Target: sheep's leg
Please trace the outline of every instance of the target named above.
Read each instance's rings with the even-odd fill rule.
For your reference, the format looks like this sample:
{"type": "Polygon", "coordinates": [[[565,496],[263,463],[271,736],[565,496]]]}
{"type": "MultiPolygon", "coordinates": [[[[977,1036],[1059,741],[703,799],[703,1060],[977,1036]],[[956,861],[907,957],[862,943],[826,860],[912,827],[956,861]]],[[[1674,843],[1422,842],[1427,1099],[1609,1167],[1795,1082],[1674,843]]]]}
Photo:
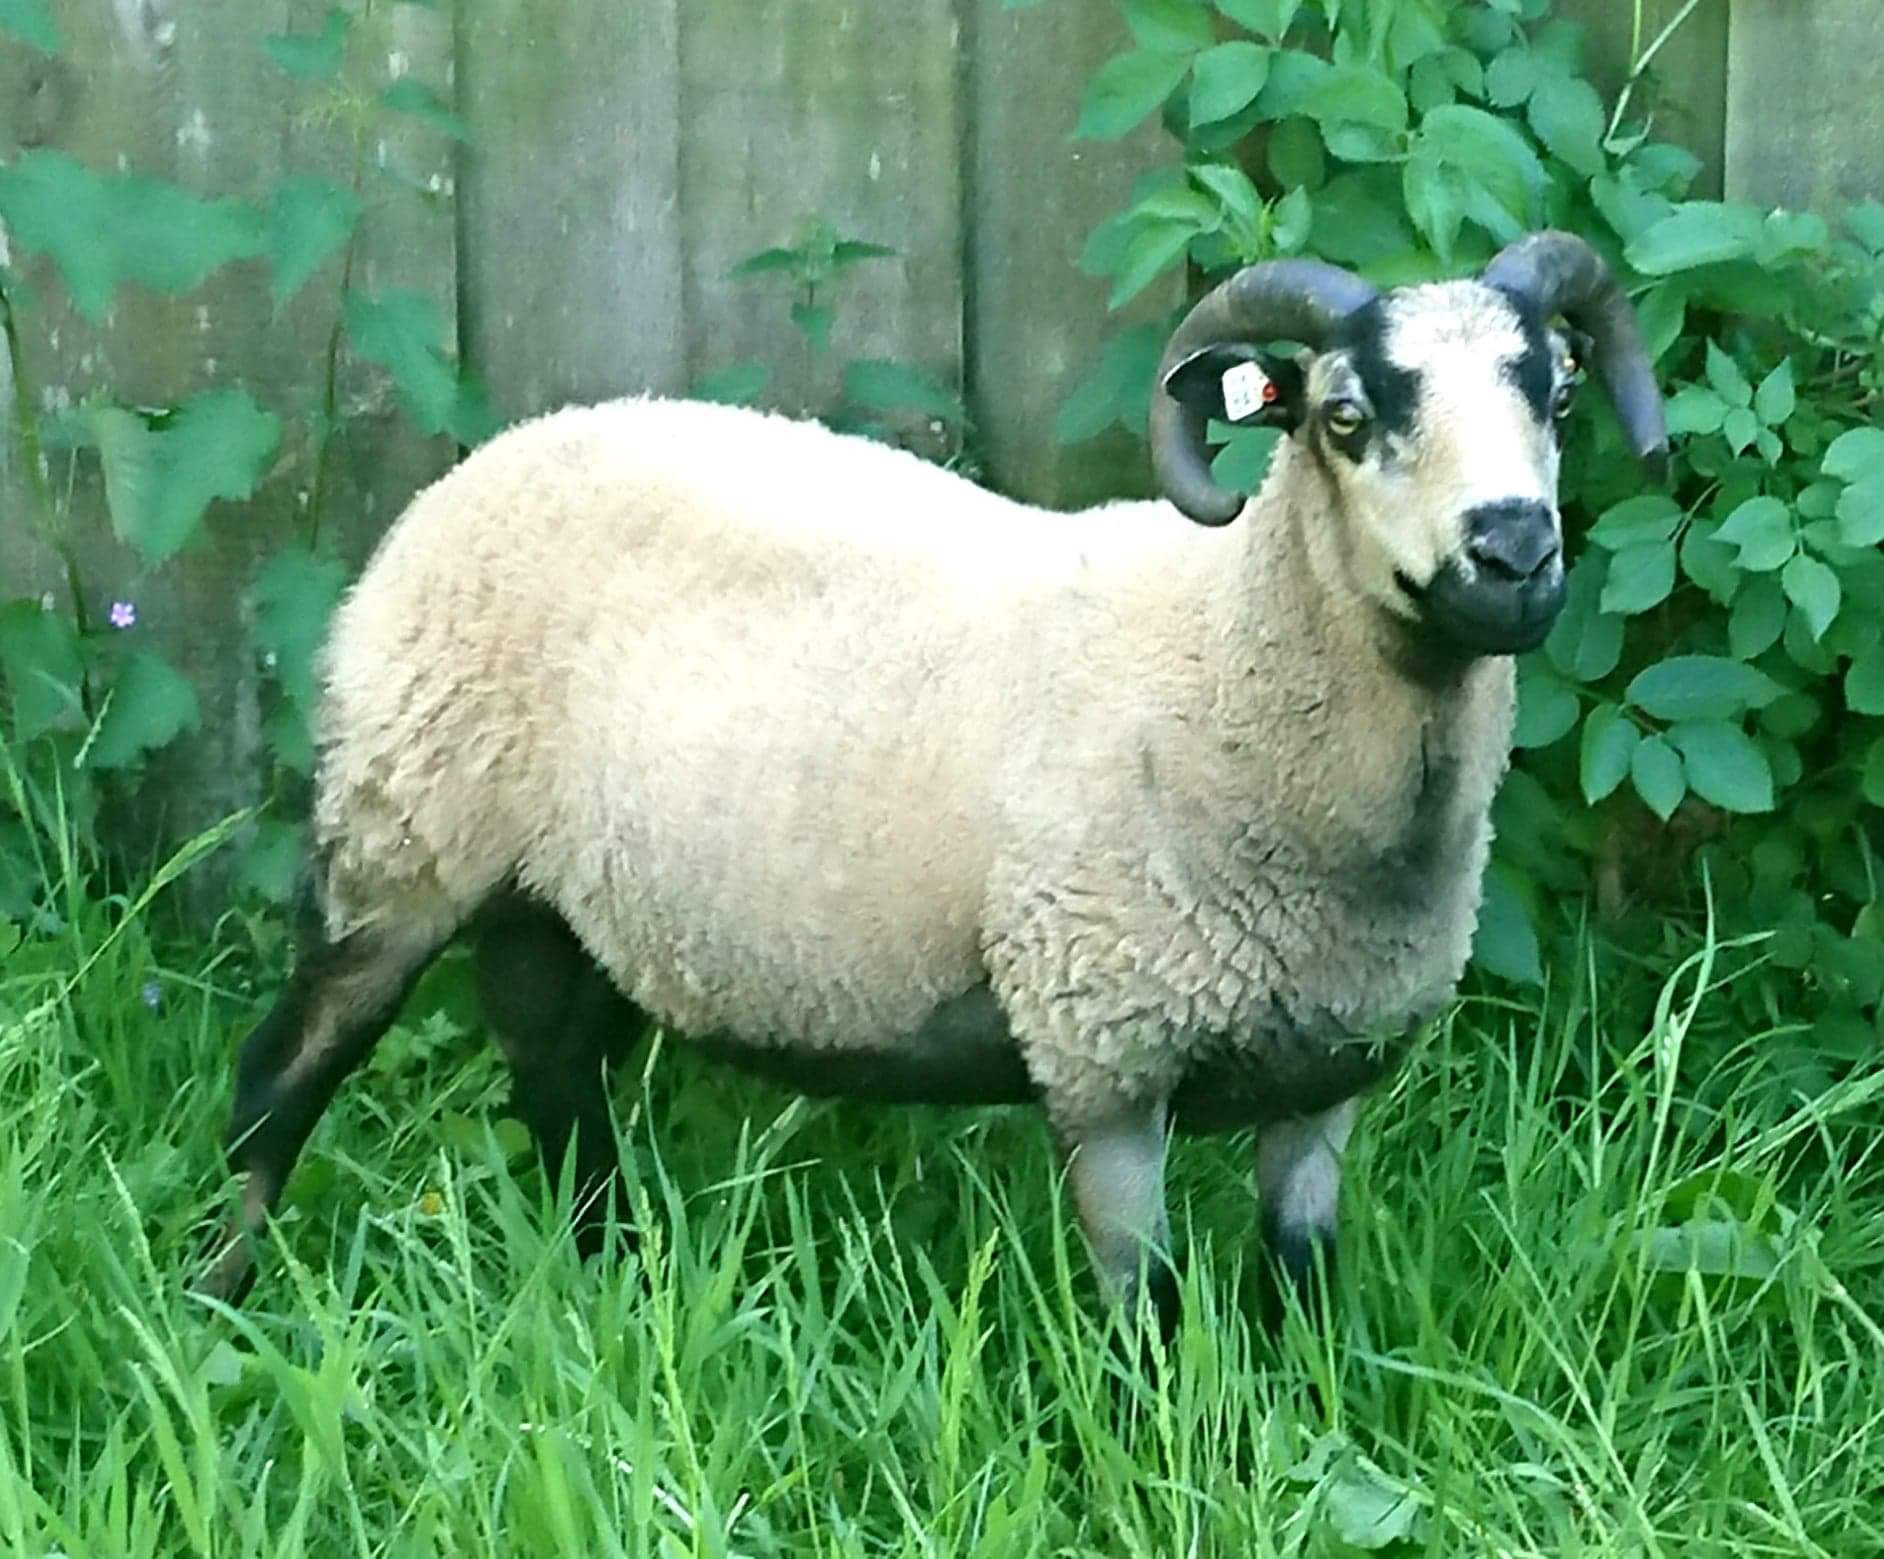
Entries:
{"type": "Polygon", "coordinates": [[[619,1185],[619,1160],[608,1110],[607,1074],[647,1023],[637,1008],[619,993],[557,914],[514,900],[482,918],[477,932],[476,965],[480,1003],[513,1071],[513,1107],[530,1128],[549,1176],[560,1176],[573,1144],[573,1219],[578,1250],[586,1257],[601,1248],[610,1191],[619,1185]]]}
{"type": "Polygon", "coordinates": [[[1360,1100],[1351,1098],[1319,1114],[1272,1123],[1261,1130],[1258,1147],[1258,1184],[1265,1244],[1281,1270],[1282,1277],[1311,1312],[1318,1302],[1318,1281],[1331,1292],[1335,1264],[1336,1227],[1342,1155],[1354,1123],[1360,1100]]]}
{"type": "Polygon", "coordinates": [[[1174,1336],[1179,1317],[1178,1283],[1170,1254],[1170,1236],[1164,1192],[1166,1113],[1162,1103],[1120,1111],[1095,1124],[1061,1134],[1069,1156],[1068,1174],[1081,1224],[1103,1286],[1129,1315],[1135,1314],[1142,1284],[1163,1336],[1174,1336]]]}
{"type": "Polygon", "coordinates": [[[342,1082],[361,1063],[396,1016],[412,985],[445,939],[435,928],[366,929],[329,942],[315,914],[304,919],[293,972],[268,1015],[244,1043],[239,1057],[232,1113],[225,1139],[230,1166],[243,1177],[241,1211],[229,1227],[200,1289],[234,1304],[245,1294],[253,1279],[252,1239],[277,1201],[304,1144],[342,1082]]]}

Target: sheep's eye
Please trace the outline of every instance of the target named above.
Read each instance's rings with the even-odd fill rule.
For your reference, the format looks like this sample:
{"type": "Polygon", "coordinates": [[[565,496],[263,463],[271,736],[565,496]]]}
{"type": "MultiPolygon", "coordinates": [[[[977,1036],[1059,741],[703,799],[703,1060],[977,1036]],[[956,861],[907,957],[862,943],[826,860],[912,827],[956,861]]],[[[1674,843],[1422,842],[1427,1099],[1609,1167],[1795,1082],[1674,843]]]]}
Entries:
{"type": "Polygon", "coordinates": [[[1558,420],[1566,418],[1574,407],[1577,390],[1577,381],[1573,379],[1566,381],[1557,388],[1553,394],[1550,407],[1552,417],[1558,420]]]}
{"type": "Polygon", "coordinates": [[[1343,400],[1331,403],[1326,409],[1324,415],[1329,430],[1338,437],[1347,437],[1357,433],[1365,423],[1366,417],[1362,408],[1353,401],[1343,400]]]}

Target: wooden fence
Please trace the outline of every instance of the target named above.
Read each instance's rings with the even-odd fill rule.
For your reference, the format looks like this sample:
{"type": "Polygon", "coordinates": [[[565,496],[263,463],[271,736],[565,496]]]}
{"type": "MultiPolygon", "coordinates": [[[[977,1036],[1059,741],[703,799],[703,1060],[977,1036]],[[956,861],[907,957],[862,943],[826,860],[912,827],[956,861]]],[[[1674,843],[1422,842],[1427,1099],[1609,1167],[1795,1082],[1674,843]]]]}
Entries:
{"type": "MultiPolygon", "coordinates": [[[[459,0],[455,10],[378,0],[363,26],[375,86],[405,74],[438,85],[466,126],[461,146],[421,123],[373,133],[372,155],[412,188],[379,197],[359,281],[429,293],[505,418],[639,388],[681,392],[703,372],[749,356],[781,363],[787,399],[812,393],[782,292],[726,275],[745,253],[788,241],[808,216],[900,252],[846,276],[835,327],[838,354],[904,358],[963,391],[990,480],[1040,502],[1075,504],[1142,484],[1139,450],[1123,438],[1059,447],[1053,417],[1109,330],[1104,287],[1073,265],[1086,234],[1160,154],[1155,127],[1115,145],[1068,140],[1089,75],[1126,40],[1115,10],[1095,0],[666,0],[459,0]]],[[[55,145],[98,169],[132,168],[209,193],[262,200],[287,171],[343,172],[351,156],[346,126],[290,89],[260,47],[263,34],[319,31],[326,0],[50,0],[65,46],[49,60],[0,35],[0,149],[55,145]]],[[[1818,205],[1884,189],[1884,110],[1875,0],[1707,0],[1658,61],[1664,129],[1701,155],[1708,185],[1763,202],[1818,205]]],[[[257,568],[287,533],[307,472],[306,447],[289,441],[253,503],[218,506],[196,552],[148,579],[92,518],[84,522],[86,564],[100,599],[136,592],[146,629],[201,688],[205,729],[165,763],[151,790],[194,824],[254,797],[260,785],[258,674],[246,655],[242,601],[257,568]]],[[[332,286],[310,287],[276,315],[260,265],[230,267],[199,294],[175,300],[124,288],[106,324],[90,326],[47,284],[26,368],[50,406],[97,390],[155,405],[233,381],[289,414],[317,382],[335,307],[332,286]]],[[[356,557],[452,451],[396,415],[377,370],[348,367],[339,389],[354,412],[332,508],[356,557]]],[[[1681,0],[1648,0],[1640,39],[1629,0],[1564,0],[1559,9],[1586,23],[1598,83],[1610,90],[1681,0]]],[[[0,518],[0,597],[56,579],[9,518],[0,518]]],[[[102,510],[81,467],[76,500],[82,516],[102,510]]],[[[18,516],[18,471],[7,466],[0,495],[18,516]]]]}

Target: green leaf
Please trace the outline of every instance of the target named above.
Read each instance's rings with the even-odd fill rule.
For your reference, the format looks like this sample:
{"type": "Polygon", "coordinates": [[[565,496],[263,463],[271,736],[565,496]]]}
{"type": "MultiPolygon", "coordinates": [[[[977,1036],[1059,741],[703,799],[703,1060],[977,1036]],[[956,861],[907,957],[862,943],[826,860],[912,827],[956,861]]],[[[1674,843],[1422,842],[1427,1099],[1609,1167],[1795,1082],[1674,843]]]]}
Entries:
{"type": "Polygon", "coordinates": [[[97,175],[61,152],[35,149],[20,153],[9,166],[0,167],[0,214],[14,243],[52,258],[78,310],[94,323],[102,323],[116,287],[126,279],[163,292],[189,291],[226,263],[262,252],[262,222],[254,208],[233,200],[203,201],[166,182],[127,175],[97,175]]]}
{"type": "Polygon", "coordinates": [[[1592,806],[1614,792],[1628,774],[1635,749],[1641,739],[1640,731],[1616,704],[1604,703],[1594,708],[1584,722],[1580,751],[1580,779],[1585,800],[1592,806]]]}
{"type": "Polygon", "coordinates": [[[270,670],[288,697],[304,710],[312,710],[316,701],[315,661],[332,612],[347,582],[347,568],[335,559],[315,555],[300,543],[292,543],[272,558],[259,575],[251,593],[256,648],[270,660],[270,670]]]}
{"type": "Polygon", "coordinates": [[[1505,48],[1490,62],[1485,75],[1486,98],[1496,107],[1509,108],[1518,106],[1528,99],[1539,83],[1539,73],[1536,61],[1527,44],[1518,43],[1505,48]]]}
{"type": "Polygon", "coordinates": [[[832,247],[831,258],[834,270],[840,270],[859,263],[871,260],[897,258],[901,252],[894,247],[867,241],[846,239],[837,241],[832,247]]]}
{"type": "Polygon", "coordinates": [[[1714,342],[1710,340],[1707,346],[1706,371],[1709,382],[1731,407],[1751,408],[1754,390],[1738,363],[1714,342]]]}
{"type": "Polygon", "coordinates": [[[1279,185],[1286,189],[1319,189],[1326,180],[1326,164],[1320,132],[1314,122],[1305,116],[1292,116],[1276,124],[1269,133],[1267,157],[1269,171],[1279,185]]]}
{"type": "Polygon", "coordinates": [[[291,175],[277,185],[269,212],[265,247],[272,269],[271,298],[276,309],[293,296],[350,237],[362,207],[359,197],[350,190],[311,175],[291,175]]]}
{"type": "Polygon", "coordinates": [[[1787,563],[1781,573],[1781,582],[1786,596],[1805,617],[1814,639],[1822,639],[1838,614],[1842,599],[1842,588],[1837,574],[1823,562],[1801,552],[1787,563]]]}
{"type": "Polygon", "coordinates": [[[432,89],[409,75],[397,80],[380,94],[378,102],[387,109],[421,119],[452,140],[465,143],[469,140],[468,132],[460,119],[449,109],[432,89]]]}
{"type": "Polygon", "coordinates": [[[1540,80],[1529,99],[1528,119],[1539,140],[1557,157],[1588,178],[1604,172],[1605,160],[1600,146],[1607,121],[1600,96],[1586,80],[1552,73],[1540,80]]]}
{"type": "Polygon", "coordinates": [[[1687,385],[1668,400],[1666,410],[1668,429],[1673,434],[1705,435],[1719,431],[1730,407],[1713,389],[1699,385],[1687,385]]]}
{"type": "Polygon", "coordinates": [[[1884,541],[1884,475],[1849,486],[1839,497],[1836,508],[1839,538],[1846,546],[1868,548],[1884,541]]]}
{"type": "Polygon", "coordinates": [[[1599,601],[1606,582],[1609,559],[1604,553],[1587,553],[1570,569],[1566,583],[1566,601],[1543,646],[1551,664],[1566,676],[1585,683],[1596,682],[1612,673],[1620,659],[1626,625],[1621,617],[1600,612],[1599,601]]]}
{"type": "Polygon", "coordinates": [[[1739,547],[1738,567],[1757,572],[1771,571],[1780,567],[1796,552],[1797,539],[1792,512],[1779,498],[1763,495],[1749,499],[1737,506],[1715,533],[1714,540],[1739,547]]]}
{"type": "Polygon", "coordinates": [[[1614,505],[1603,513],[1587,533],[1591,541],[1613,552],[1628,548],[1671,541],[1684,515],[1681,507],[1664,494],[1653,493],[1630,498],[1614,505]]]}
{"type": "Polygon", "coordinates": [[[115,532],[151,564],[167,559],[191,541],[210,503],[217,499],[236,501],[252,496],[279,442],[281,422],[239,389],[201,393],[187,402],[161,427],[151,427],[138,414],[116,407],[95,407],[82,418],[103,465],[108,506],[115,532]]]}
{"type": "Polygon", "coordinates": [[[1256,104],[1260,119],[1275,120],[1308,113],[1307,103],[1319,84],[1332,69],[1328,62],[1301,48],[1278,48],[1272,56],[1268,81],[1256,104]]]}
{"type": "Polygon", "coordinates": [[[792,324],[800,331],[814,351],[821,354],[830,350],[830,336],[834,315],[831,306],[805,303],[801,300],[793,303],[788,314],[792,324]]]}
{"type": "Polygon", "coordinates": [[[1124,136],[1160,107],[1186,76],[1190,65],[1189,55],[1135,51],[1113,57],[1093,76],[1086,89],[1074,135],[1076,139],[1116,139],[1124,136]]]}
{"type": "Polygon", "coordinates": [[[1791,359],[1785,359],[1763,379],[1755,392],[1753,408],[1762,423],[1769,427],[1778,427],[1793,415],[1796,405],[1796,390],[1791,359]]]}
{"type": "Polygon", "coordinates": [[[1309,91],[1302,110],[1325,125],[1348,123],[1363,124],[1392,133],[1406,129],[1409,110],[1404,93],[1392,79],[1369,65],[1336,65],[1320,78],[1309,91]]]}
{"type": "Polygon", "coordinates": [[[114,682],[89,749],[89,762],[94,768],[107,770],[125,767],[200,725],[197,696],[191,683],[155,653],[142,650],[128,660],[114,682]]]}
{"type": "Polygon", "coordinates": [[[1625,253],[1630,264],[1646,275],[1657,276],[1752,256],[1761,240],[1761,213],[1751,206],[1701,201],[1685,203],[1631,241],[1625,253]]]}
{"type": "Polygon", "coordinates": [[[1664,822],[1670,818],[1686,794],[1687,782],[1681,756],[1661,736],[1649,736],[1640,740],[1631,755],[1630,772],[1632,783],[1639,797],[1664,822]]]}
{"type": "Polygon", "coordinates": [[[1867,802],[1874,807],[1884,807],[1884,736],[1874,739],[1868,750],[1861,781],[1862,792],[1867,802]]]}
{"type": "Polygon", "coordinates": [[[1736,564],[1733,546],[1718,540],[1715,534],[1719,527],[1710,523],[1695,522],[1689,525],[1679,542],[1679,559],[1683,571],[1718,603],[1725,604],[1729,602],[1745,576],[1736,564]]]}
{"type": "Polygon", "coordinates": [[[1060,444],[1074,444],[1093,437],[1117,423],[1135,431],[1144,430],[1153,377],[1165,345],[1165,332],[1161,323],[1146,323],[1120,332],[1105,343],[1093,373],[1069,394],[1056,415],[1055,436],[1060,444]]]}
{"type": "Polygon", "coordinates": [[[1520,678],[1518,685],[1518,705],[1512,741],[1515,748],[1530,749],[1546,747],[1559,740],[1575,726],[1580,707],[1575,694],[1561,683],[1548,676],[1533,675],[1520,678]]]}
{"type": "Polygon", "coordinates": [[[1729,410],[1723,420],[1722,433],[1729,445],[1736,455],[1744,453],[1749,446],[1755,443],[1762,430],[1755,414],[1749,407],[1734,407],[1729,410]]]}
{"type": "Polygon", "coordinates": [[[1443,163],[1430,149],[1420,147],[1408,159],[1403,168],[1403,195],[1407,214],[1427,240],[1442,263],[1450,266],[1457,237],[1465,219],[1470,190],[1464,175],[1443,163]]]}
{"type": "Polygon", "coordinates": [[[1753,667],[1721,656],[1679,655],[1650,665],[1636,675],[1626,690],[1627,702],[1658,719],[1669,721],[1718,720],[1737,716],[1750,708],[1763,708],[1783,691],[1780,685],[1753,667]]]}
{"type": "Polygon", "coordinates": [[[1787,607],[1785,595],[1776,577],[1769,572],[1748,579],[1735,596],[1728,624],[1729,646],[1735,658],[1746,662],[1754,659],[1778,642],[1784,627],[1787,607]]]}
{"type": "Polygon", "coordinates": [[[1675,579],[1675,548],[1672,542],[1664,541],[1633,545],[1616,552],[1600,600],[1601,610],[1626,616],[1644,612],[1660,604],[1673,590],[1675,579]]]}
{"type": "Polygon", "coordinates": [[[1189,170],[1191,177],[1204,186],[1226,214],[1237,227],[1253,233],[1259,228],[1263,205],[1262,197],[1243,170],[1232,165],[1212,162],[1195,164],[1189,170]]]}
{"type": "Polygon", "coordinates": [[[1231,490],[1252,493],[1258,491],[1267,475],[1276,448],[1282,436],[1277,429],[1232,427],[1224,425],[1227,436],[1224,446],[1213,459],[1211,469],[1213,479],[1220,485],[1231,490]]]}
{"type": "Polygon", "coordinates": [[[1199,55],[1193,65],[1194,81],[1190,96],[1190,121],[1193,127],[1231,117],[1252,102],[1267,81],[1270,53],[1268,47],[1244,40],[1222,43],[1199,55]]]}
{"type": "MultiPolygon", "coordinates": [[[[1484,111],[1464,105],[1451,105],[1429,111],[1419,128],[1415,143],[1484,188],[1515,221],[1527,223],[1538,213],[1542,193],[1547,181],[1543,167],[1529,143],[1510,123],[1484,111]]],[[[1474,219],[1483,222],[1483,217],[1474,212],[1474,219]]]]}
{"type": "Polygon", "coordinates": [[[726,274],[729,279],[740,278],[782,270],[790,270],[802,263],[806,256],[797,248],[773,247],[750,254],[732,266],[726,274]]]}
{"type": "Polygon", "coordinates": [[[1502,867],[1494,861],[1486,870],[1471,954],[1475,963],[1498,977],[1518,984],[1541,984],[1543,976],[1539,941],[1527,908],[1502,867]]]}
{"type": "Polygon", "coordinates": [[[1217,7],[1223,14],[1249,30],[1275,43],[1281,40],[1299,10],[1300,0],[1216,0],[1217,7]]]}
{"type": "Polygon", "coordinates": [[[1271,239],[1277,253],[1288,254],[1298,252],[1306,244],[1312,229],[1313,213],[1311,200],[1306,190],[1297,188],[1276,203],[1272,215],[1271,239]]]}
{"type": "Polygon", "coordinates": [[[21,599],[0,606],[0,675],[11,695],[12,739],[23,744],[60,725],[80,722],[83,712],[81,690],[85,673],[80,642],[71,620],[62,613],[42,609],[37,601],[21,599]]]}
{"type": "Polygon", "coordinates": [[[328,81],[337,76],[344,62],[346,42],[350,21],[347,11],[336,5],[328,9],[320,34],[294,34],[272,35],[263,40],[266,51],[279,68],[299,80],[310,82],[328,81]]]}
{"type": "Polygon", "coordinates": [[[1197,230],[1193,226],[1173,223],[1158,223],[1144,226],[1132,239],[1121,258],[1108,301],[1109,309],[1118,309],[1175,266],[1185,253],[1197,230]]]}
{"type": "Polygon", "coordinates": [[[866,408],[883,411],[908,411],[958,427],[967,420],[959,399],[934,378],[910,364],[888,359],[858,359],[847,363],[842,377],[845,398],[866,408]]]}
{"type": "Polygon", "coordinates": [[[764,360],[751,359],[739,361],[701,377],[693,386],[690,395],[695,399],[726,404],[749,405],[757,401],[764,392],[769,379],[770,367],[764,360]]]}
{"type": "Polygon", "coordinates": [[[57,55],[63,45],[60,32],[46,8],[43,0],[0,0],[0,29],[10,32],[40,53],[49,56],[57,55]]]}
{"type": "Polygon", "coordinates": [[[1159,53],[1192,51],[1209,48],[1214,41],[1214,29],[1209,10],[1198,0],[1121,0],[1126,22],[1135,40],[1142,49],[1159,53]]]}
{"type": "Polygon", "coordinates": [[[1873,645],[1852,660],[1845,679],[1845,696],[1848,707],[1855,713],[1871,716],[1884,715],[1884,646],[1873,645]]]}
{"type": "Polygon", "coordinates": [[[1665,737],[1681,753],[1688,787],[1702,799],[1725,810],[1738,813],[1762,813],[1773,809],[1772,774],[1764,751],[1742,728],[1723,720],[1671,725],[1665,737]]]}
{"type": "Polygon", "coordinates": [[[1364,1456],[1351,1454],[1319,1491],[1323,1509],[1336,1536],[1347,1545],[1367,1551],[1379,1550],[1412,1538],[1417,1530],[1421,1504],[1407,1487],[1390,1478],[1364,1456]]]}
{"type": "Polygon", "coordinates": [[[1823,456],[1822,469],[1827,476],[1853,483],[1884,479],[1884,429],[1869,427],[1849,429],[1834,439],[1823,456]]]}
{"type": "Polygon", "coordinates": [[[450,434],[463,444],[477,444],[494,430],[490,415],[476,386],[462,377],[443,352],[445,336],[442,314],[431,298],[417,291],[401,290],[372,295],[350,290],[343,299],[343,318],[349,340],[357,354],[380,365],[391,375],[400,400],[419,428],[427,434],[450,434]]]}

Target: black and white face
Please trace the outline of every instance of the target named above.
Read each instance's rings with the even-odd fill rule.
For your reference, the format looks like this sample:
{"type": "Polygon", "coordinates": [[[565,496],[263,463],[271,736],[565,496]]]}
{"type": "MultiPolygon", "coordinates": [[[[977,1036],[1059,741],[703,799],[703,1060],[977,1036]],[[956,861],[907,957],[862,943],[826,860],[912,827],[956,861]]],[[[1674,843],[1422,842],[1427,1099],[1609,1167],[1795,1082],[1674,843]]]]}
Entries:
{"type": "Polygon", "coordinates": [[[1561,527],[1557,506],[1560,426],[1574,394],[1577,368],[1565,338],[1496,289],[1465,280],[1396,291],[1347,317],[1334,345],[1303,365],[1298,434],[1339,492],[1347,534],[1343,562],[1351,583],[1390,612],[1430,627],[1470,652],[1505,654],[1533,648],[1543,640],[1565,599],[1561,527]]]}
{"type": "Polygon", "coordinates": [[[1577,366],[1566,338],[1513,297],[1478,281],[1458,281],[1402,289],[1379,297],[1342,318],[1327,349],[1289,362],[1256,343],[1220,342],[1185,358],[1165,380],[1166,392],[1198,413],[1287,429],[1339,495],[1331,525],[1309,536],[1318,570],[1340,588],[1358,591],[1390,613],[1474,654],[1512,654],[1541,644],[1562,605],[1565,589],[1557,495],[1560,429],[1576,387],[1577,366]]]}

